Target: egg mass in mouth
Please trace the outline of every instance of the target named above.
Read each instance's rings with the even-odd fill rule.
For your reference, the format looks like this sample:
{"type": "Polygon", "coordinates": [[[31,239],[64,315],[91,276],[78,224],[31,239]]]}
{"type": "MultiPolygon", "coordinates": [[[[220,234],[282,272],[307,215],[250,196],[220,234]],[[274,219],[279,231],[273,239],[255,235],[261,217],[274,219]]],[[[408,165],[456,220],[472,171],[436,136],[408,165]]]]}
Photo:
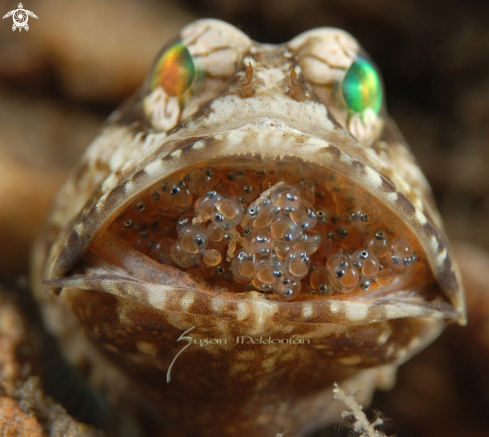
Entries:
{"type": "Polygon", "coordinates": [[[197,282],[218,292],[244,293],[250,291],[259,291],[278,301],[306,300],[319,298],[348,299],[389,292],[393,283],[404,287],[415,275],[427,274],[413,237],[405,226],[388,222],[383,213],[384,207],[373,201],[363,189],[338,172],[292,158],[274,161],[252,158],[236,161],[224,158],[195,165],[170,175],[142,192],[112,223],[105,231],[121,239],[134,249],[159,263],[185,271],[197,282]]]}

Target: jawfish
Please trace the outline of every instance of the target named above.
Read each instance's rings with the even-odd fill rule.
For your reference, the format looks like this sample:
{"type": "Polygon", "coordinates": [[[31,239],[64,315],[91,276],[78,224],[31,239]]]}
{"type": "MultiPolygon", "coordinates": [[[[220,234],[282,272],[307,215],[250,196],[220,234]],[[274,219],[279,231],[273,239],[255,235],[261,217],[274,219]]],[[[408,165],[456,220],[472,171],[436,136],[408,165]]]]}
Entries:
{"type": "Polygon", "coordinates": [[[459,274],[428,184],[400,132],[386,111],[382,78],[373,61],[350,34],[332,27],[308,31],[281,45],[259,44],[236,28],[221,21],[206,19],[189,24],[158,56],[141,90],[115,111],[60,190],[42,238],[35,244],[32,281],[47,327],[57,336],[68,361],[84,368],[89,380],[104,390],[119,408],[144,414],[152,424],[143,435],[244,436],[273,436],[275,429],[288,429],[290,435],[302,436],[327,423],[334,382],[360,393],[359,400],[367,404],[375,389],[392,387],[397,367],[434,340],[448,322],[465,323],[464,295],[459,274]]]}

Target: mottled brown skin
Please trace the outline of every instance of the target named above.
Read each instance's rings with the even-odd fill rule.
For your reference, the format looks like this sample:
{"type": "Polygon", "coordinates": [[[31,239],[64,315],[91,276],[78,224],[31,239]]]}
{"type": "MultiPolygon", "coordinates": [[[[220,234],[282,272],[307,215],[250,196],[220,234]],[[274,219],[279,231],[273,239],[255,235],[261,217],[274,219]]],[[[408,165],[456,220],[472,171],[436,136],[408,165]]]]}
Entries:
{"type": "Polygon", "coordinates": [[[367,403],[375,388],[388,388],[393,384],[396,367],[435,339],[447,321],[464,322],[464,299],[459,276],[427,183],[393,122],[386,118],[385,108],[373,122],[355,121],[334,97],[334,83],[362,50],[353,38],[337,29],[321,29],[304,34],[279,47],[256,44],[235,29],[215,20],[203,20],[185,28],[181,35],[193,57],[201,52],[204,73],[200,90],[175,103],[163,90],[143,88],[142,94],[116,112],[99,138],[95,141],[60,192],[44,236],[35,249],[33,277],[36,296],[43,302],[46,324],[57,335],[70,362],[88,365],[90,381],[106,390],[115,402],[150,411],[159,426],[201,436],[270,436],[279,428],[299,437],[330,420],[331,384],[339,382],[354,392],[361,390],[361,402],[367,403]],[[105,232],[110,224],[140,193],[172,173],[215,158],[231,162],[258,156],[275,164],[287,158],[327,169],[348,181],[349,192],[379,207],[388,225],[409,237],[420,258],[409,283],[386,294],[358,299],[307,296],[285,303],[258,292],[220,293],[195,282],[189,274],[158,263],[105,232]],[[240,337],[309,340],[308,344],[237,344],[236,339],[240,337]],[[177,339],[190,328],[193,343],[176,360],[167,383],[169,365],[188,342],[177,339]],[[205,339],[227,339],[202,347],[197,343],[205,339]],[[244,73],[252,61],[254,76],[244,73]],[[289,72],[301,70],[300,80],[289,72]]]}
{"type": "MultiPolygon", "coordinates": [[[[170,417],[179,430],[181,422],[188,424],[187,430],[197,435],[212,436],[219,430],[226,435],[239,435],[245,428],[248,435],[263,435],[263,427],[258,419],[263,416],[274,425],[296,430],[311,429],[311,421],[321,420],[328,411],[323,392],[337,380],[346,380],[361,369],[380,366],[392,362],[387,350],[394,349],[394,354],[406,347],[414,337],[421,338],[433,327],[425,319],[395,320],[358,327],[337,328],[328,336],[324,336],[310,347],[290,345],[279,345],[274,352],[267,354],[265,345],[244,345],[217,352],[215,345],[203,347],[196,346],[181,355],[176,362],[170,385],[166,380],[166,370],[182,345],[174,341],[183,333],[168,323],[159,311],[151,310],[141,305],[135,305],[131,308],[129,324],[118,320],[118,308],[122,299],[96,292],[68,289],[66,299],[82,325],[91,327],[87,334],[97,347],[133,377],[135,401],[151,405],[161,425],[167,423],[170,417]],[[354,361],[351,355],[364,350],[361,362],[354,365],[341,364],[354,361]],[[393,332],[388,341],[378,346],[378,338],[387,331],[393,332]],[[144,352],[138,344],[148,342],[149,331],[153,347],[144,352]],[[265,369],[263,364],[267,359],[276,361],[276,365],[265,369]],[[246,365],[245,371],[235,372],[236,362],[246,365]],[[107,320],[115,321],[107,325],[107,320]]],[[[181,320],[198,327],[198,333],[191,335],[195,340],[202,338],[216,338],[221,332],[215,328],[219,321],[214,317],[197,317],[189,315],[181,320]]],[[[303,324],[295,332],[295,336],[309,337],[317,327],[303,324]]],[[[244,331],[230,331],[230,343],[244,331]]],[[[270,330],[261,333],[268,338],[270,330]]]]}

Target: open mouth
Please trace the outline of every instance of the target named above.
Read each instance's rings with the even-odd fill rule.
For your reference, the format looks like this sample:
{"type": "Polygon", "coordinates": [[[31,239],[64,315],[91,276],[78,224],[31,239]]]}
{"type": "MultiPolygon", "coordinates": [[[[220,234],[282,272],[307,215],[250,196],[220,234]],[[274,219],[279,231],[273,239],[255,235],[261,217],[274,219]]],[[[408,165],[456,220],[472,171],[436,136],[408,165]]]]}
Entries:
{"type": "Polygon", "coordinates": [[[419,293],[429,289],[428,284],[416,279],[429,276],[422,254],[411,232],[401,221],[389,222],[384,207],[365,190],[338,172],[292,158],[273,161],[250,156],[239,160],[219,159],[190,167],[169,176],[148,188],[116,218],[105,232],[120,239],[139,252],[161,264],[186,272],[199,284],[216,292],[244,293],[250,291],[260,291],[279,301],[306,300],[321,298],[350,299],[385,295],[395,290],[415,290],[419,293]]]}
{"type": "Polygon", "coordinates": [[[281,125],[267,126],[252,125],[206,138],[171,142],[147,159],[140,169],[112,185],[105,194],[95,194],[84,209],[57,254],[53,251],[52,269],[44,283],[58,291],[68,288],[100,291],[136,301],[160,310],[185,311],[210,314],[218,307],[220,315],[252,314],[267,311],[291,319],[335,323],[364,323],[403,317],[432,317],[458,320],[461,312],[449,303],[457,297],[458,288],[444,238],[421,212],[385,178],[366,164],[354,159],[355,149],[346,139],[342,148],[320,139],[306,136],[281,125]]]}

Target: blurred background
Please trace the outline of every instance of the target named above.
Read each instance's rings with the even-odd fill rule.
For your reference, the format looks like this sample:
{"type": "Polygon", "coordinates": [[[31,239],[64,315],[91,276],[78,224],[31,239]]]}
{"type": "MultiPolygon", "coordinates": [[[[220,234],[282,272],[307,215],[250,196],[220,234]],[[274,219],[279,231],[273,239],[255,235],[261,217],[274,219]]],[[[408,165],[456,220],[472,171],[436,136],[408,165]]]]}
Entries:
{"type": "MultiPolygon", "coordinates": [[[[68,172],[97,133],[105,118],[129,95],[139,87],[158,50],[185,25],[197,18],[210,17],[226,20],[260,42],[281,43],[313,27],[330,26],[343,28],[355,36],[379,66],[385,83],[388,110],[400,127],[431,184],[451,240],[474,244],[465,249],[468,255],[489,248],[489,3],[485,0],[370,0],[327,1],[323,0],[182,0],[178,1],[86,0],[25,0],[24,7],[40,18],[29,17],[29,31],[13,32],[11,16],[0,22],[0,283],[15,288],[25,285],[30,245],[40,230],[53,196],[68,172]]],[[[469,345],[454,327],[437,344],[401,369],[398,387],[392,393],[377,395],[373,406],[393,419],[392,429],[400,436],[466,435],[489,436],[489,419],[485,418],[489,400],[489,385],[486,381],[482,346],[474,341],[469,345]],[[477,363],[465,366],[472,356],[477,363]]],[[[0,0],[0,16],[17,7],[18,1],[0,0]]],[[[477,331],[483,343],[485,335],[477,331]]]]}

